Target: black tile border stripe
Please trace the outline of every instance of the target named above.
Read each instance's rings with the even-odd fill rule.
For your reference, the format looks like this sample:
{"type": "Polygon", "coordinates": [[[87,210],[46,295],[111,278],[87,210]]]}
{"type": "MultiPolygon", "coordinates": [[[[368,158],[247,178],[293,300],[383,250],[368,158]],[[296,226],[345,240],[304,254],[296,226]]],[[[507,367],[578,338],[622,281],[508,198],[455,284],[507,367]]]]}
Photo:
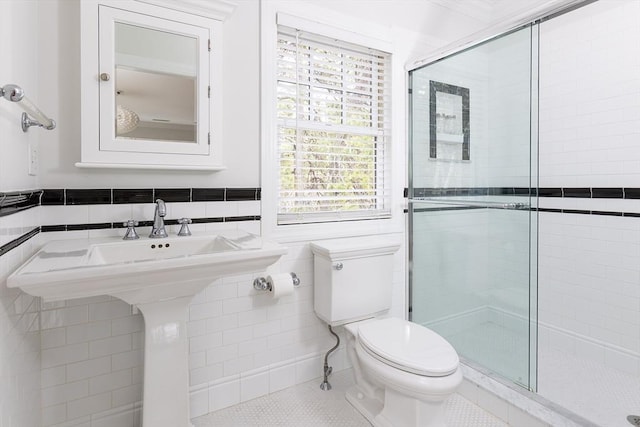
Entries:
{"type": "MultiPolygon", "coordinates": [[[[434,197],[477,196],[504,195],[523,196],[533,196],[556,198],[619,199],[640,199],[640,188],[618,187],[542,187],[538,188],[516,187],[453,187],[449,188],[433,187],[426,187],[422,188],[413,188],[413,198],[434,197]]],[[[405,188],[404,193],[405,197],[409,197],[410,189],[405,188]]]]}
{"type": "MultiPolygon", "coordinates": [[[[102,223],[80,224],[56,225],[46,225],[38,227],[12,241],[0,246],[0,256],[19,246],[36,235],[41,232],[80,231],[123,228],[122,223],[118,222],[116,223],[102,223]]],[[[221,217],[203,218],[196,218],[192,220],[193,224],[214,223],[230,222],[253,221],[261,221],[261,216],[256,216],[221,217]]],[[[151,226],[153,221],[145,221],[139,223],[138,227],[151,226]]],[[[173,225],[177,224],[177,220],[170,219],[166,221],[166,225],[173,225]]]]}
{"type": "Polygon", "coordinates": [[[28,191],[4,192],[0,192],[0,217],[13,214],[39,205],[43,190],[30,190],[28,191]]]}
{"type": "Polygon", "coordinates": [[[36,235],[40,232],[40,227],[37,227],[15,239],[1,246],[0,247],[0,256],[4,255],[11,250],[19,246],[30,239],[36,235]]]}
{"type": "Polygon", "coordinates": [[[42,195],[42,205],[80,205],[103,204],[146,203],[152,203],[159,197],[166,202],[198,202],[221,201],[254,201],[261,200],[261,188],[146,188],[128,189],[122,188],[106,189],[50,189],[38,190],[42,195]]]}
{"type": "MultiPolygon", "coordinates": [[[[40,228],[42,232],[67,231],[76,231],[125,228],[124,227],[121,222],[107,222],[103,223],[73,224],[50,225],[42,226],[40,228]]],[[[192,223],[195,224],[218,223],[229,222],[256,221],[261,221],[261,216],[258,215],[254,216],[220,217],[192,218],[192,223]]],[[[140,221],[138,226],[136,228],[152,226],[153,221],[140,221]]],[[[177,219],[165,219],[165,225],[177,225],[177,219]]]]}
{"type": "MultiPolygon", "coordinates": [[[[592,215],[607,216],[640,218],[640,213],[636,212],[603,211],[589,210],[564,209],[556,208],[531,208],[529,209],[507,209],[513,211],[530,212],[555,213],[571,214],[592,215]]],[[[452,206],[448,207],[422,208],[417,208],[413,210],[414,213],[429,212],[456,211],[462,210],[483,209],[493,209],[490,207],[462,206],[452,206]]],[[[409,209],[404,209],[404,213],[408,213],[409,209]]],[[[499,208],[501,210],[505,209],[499,208]]]]}
{"type": "Polygon", "coordinates": [[[563,209],[553,208],[532,208],[533,211],[552,213],[574,214],[591,215],[609,216],[622,217],[629,217],[640,218],[640,213],[636,212],[605,211],[589,210],[563,209]]]}

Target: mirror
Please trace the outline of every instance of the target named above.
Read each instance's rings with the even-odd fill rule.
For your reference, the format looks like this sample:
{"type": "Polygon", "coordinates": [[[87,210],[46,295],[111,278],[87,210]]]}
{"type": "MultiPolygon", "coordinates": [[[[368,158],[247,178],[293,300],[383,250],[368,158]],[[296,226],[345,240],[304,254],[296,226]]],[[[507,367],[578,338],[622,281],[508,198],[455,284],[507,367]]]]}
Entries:
{"type": "Polygon", "coordinates": [[[115,134],[117,139],[128,139],[196,143],[197,112],[196,97],[197,73],[197,38],[115,21],[115,89],[116,109],[115,134]]]}
{"type": "MultiPolygon", "coordinates": [[[[181,1],[171,2],[172,8],[153,5],[151,1],[109,0],[84,0],[80,2],[82,30],[81,40],[82,140],[82,161],[75,166],[86,168],[174,169],[212,171],[224,169],[221,156],[222,132],[222,64],[222,21],[177,9],[188,7],[181,1]]],[[[217,5],[215,1],[206,4],[217,5]]]]}

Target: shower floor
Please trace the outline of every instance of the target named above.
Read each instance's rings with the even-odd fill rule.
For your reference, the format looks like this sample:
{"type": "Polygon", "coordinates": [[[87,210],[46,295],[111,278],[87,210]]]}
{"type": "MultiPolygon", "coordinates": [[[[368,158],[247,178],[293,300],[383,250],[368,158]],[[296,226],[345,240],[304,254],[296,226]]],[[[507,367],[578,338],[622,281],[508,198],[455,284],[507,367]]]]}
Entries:
{"type": "MultiPolygon", "coordinates": [[[[538,391],[539,395],[602,427],[621,427],[632,425],[626,421],[627,415],[640,415],[640,377],[614,370],[594,361],[586,360],[558,351],[540,347],[538,357],[538,391]]],[[[516,381],[519,377],[518,372],[526,373],[527,366],[522,363],[528,361],[527,335],[491,322],[477,324],[470,329],[447,336],[450,342],[470,359],[481,365],[493,368],[497,366],[500,374],[516,381]]]]}
{"type": "MultiPolygon", "coordinates": [[[[251,426],[282,427],[369,427],[370,425],[344,398],[346,389],[353,384],[351,369],[333,374],[330,379],[333,389],[329,392],[320,390],[319,385],[322,380],[319,379],[196,418],[192,420],[195,427],[247,427],[251,426]]],[[[446,414],[448,427],[506,427],[508,425],[457,394],[454,394],[446,404],[446,414]]]]}
{"type": "Polygon", "coordinates": [[[446,334],[446,338],[456,349],[460,355],[503,376],[522,385],[528,384],[529,361],[528,334],[526,330],[518,331],[510,329],[493,322],[483,322],[476,324],[471,328],[452,334],[446,334]]]}
{"type": "Polygon", "coordinates": [[[540,395],[603,427],[630,426],[626,419],[627,415],[640,415],[640,377],[620,372],[593,361],[585,360],[554,350],[540,350],[538,368],[539,372],[538,389],[540,395]]]}

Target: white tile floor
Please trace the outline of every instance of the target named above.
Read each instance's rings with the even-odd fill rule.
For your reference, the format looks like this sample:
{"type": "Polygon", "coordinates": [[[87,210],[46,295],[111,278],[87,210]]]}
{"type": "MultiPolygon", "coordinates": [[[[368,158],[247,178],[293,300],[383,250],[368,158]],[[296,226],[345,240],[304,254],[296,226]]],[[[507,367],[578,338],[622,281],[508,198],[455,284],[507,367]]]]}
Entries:
{"type": "MultiPolygon", "coordinates": [[[[640,415],[640,376],[628,374],[607,367],[601,362],[591,361],[545,347],[541,345],[538,350],[538,394],[548,400],[599,426],[606,427],[622,427],[632,425],[625,420],[628,415],[640,415]]],[[[525,384],[528,365],[528,357],[527,334],[488,322],[476,325],[470,329],[446,337],[463,354],[481,365],[490,366],[504,376],[525,384]]]]}
{"type": "MultiPolygon", "coordinates": [[[[353,383],[351,370],[334,373],[329,379],[333,389],[329,392],[319,389],[320,379],[319,379],[199,417],[193,420],[194,427],[243,427],[247,426],[286,427],[319,427],[323,426],[340,427],[367,427],[371,425],[344,399],[345,390],[353,383]]],[[[455,393],[446,405],[448,427],[506,427],[506,424],[455,393]]]]}
{"type": "Polygon", "coordinates": [[[603,427],[616,426],[630,426],[626,419],[627,415],[640,415],[640,378],[630,374],[626,374],[607,367],[602,363],[584,360],[562,352],[546,349],[541,349],[538,362],[539,379],[538,384],[538,394],[603,427]]]}

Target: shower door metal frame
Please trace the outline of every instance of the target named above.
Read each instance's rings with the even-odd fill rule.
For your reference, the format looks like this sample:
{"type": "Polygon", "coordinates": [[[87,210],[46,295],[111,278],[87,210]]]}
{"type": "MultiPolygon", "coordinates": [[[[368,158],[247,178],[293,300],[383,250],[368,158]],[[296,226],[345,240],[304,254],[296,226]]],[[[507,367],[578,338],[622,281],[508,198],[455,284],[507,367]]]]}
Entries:
{"type": "Polygon", "coordinates": [[[537,347],[538,343],[537,306],[537,215],[538,161],[538,37],[539,22],[528,23],[472,45],[456,51],[409,71],[408,76],[408,109],[409,113],[408,128],[409,137],[408,158],[408,239],[408,259],[409,263],[408,274],[407,303],[409,320],[413,320],[414,252],[414,212],[416,203],[439,203],[451,205],[463,204],[467,207],[493,209],[520,210],[529,210],[528,229],[529,238],[528,311],[528,343],[527,384],[512,380],[515,383],[531,391],[537,391],[537,347]],[[413,177],[414,173],[414,147],[413,143],[414,129],[414,119],[413,72],[455,55],[481,46],[527,28],[530,28],[530,78],[529,101],[529,198],[528,203],[506,203],[456,199],[455,201],[435,198],[419,199],[415,198],[413,177]]]}

